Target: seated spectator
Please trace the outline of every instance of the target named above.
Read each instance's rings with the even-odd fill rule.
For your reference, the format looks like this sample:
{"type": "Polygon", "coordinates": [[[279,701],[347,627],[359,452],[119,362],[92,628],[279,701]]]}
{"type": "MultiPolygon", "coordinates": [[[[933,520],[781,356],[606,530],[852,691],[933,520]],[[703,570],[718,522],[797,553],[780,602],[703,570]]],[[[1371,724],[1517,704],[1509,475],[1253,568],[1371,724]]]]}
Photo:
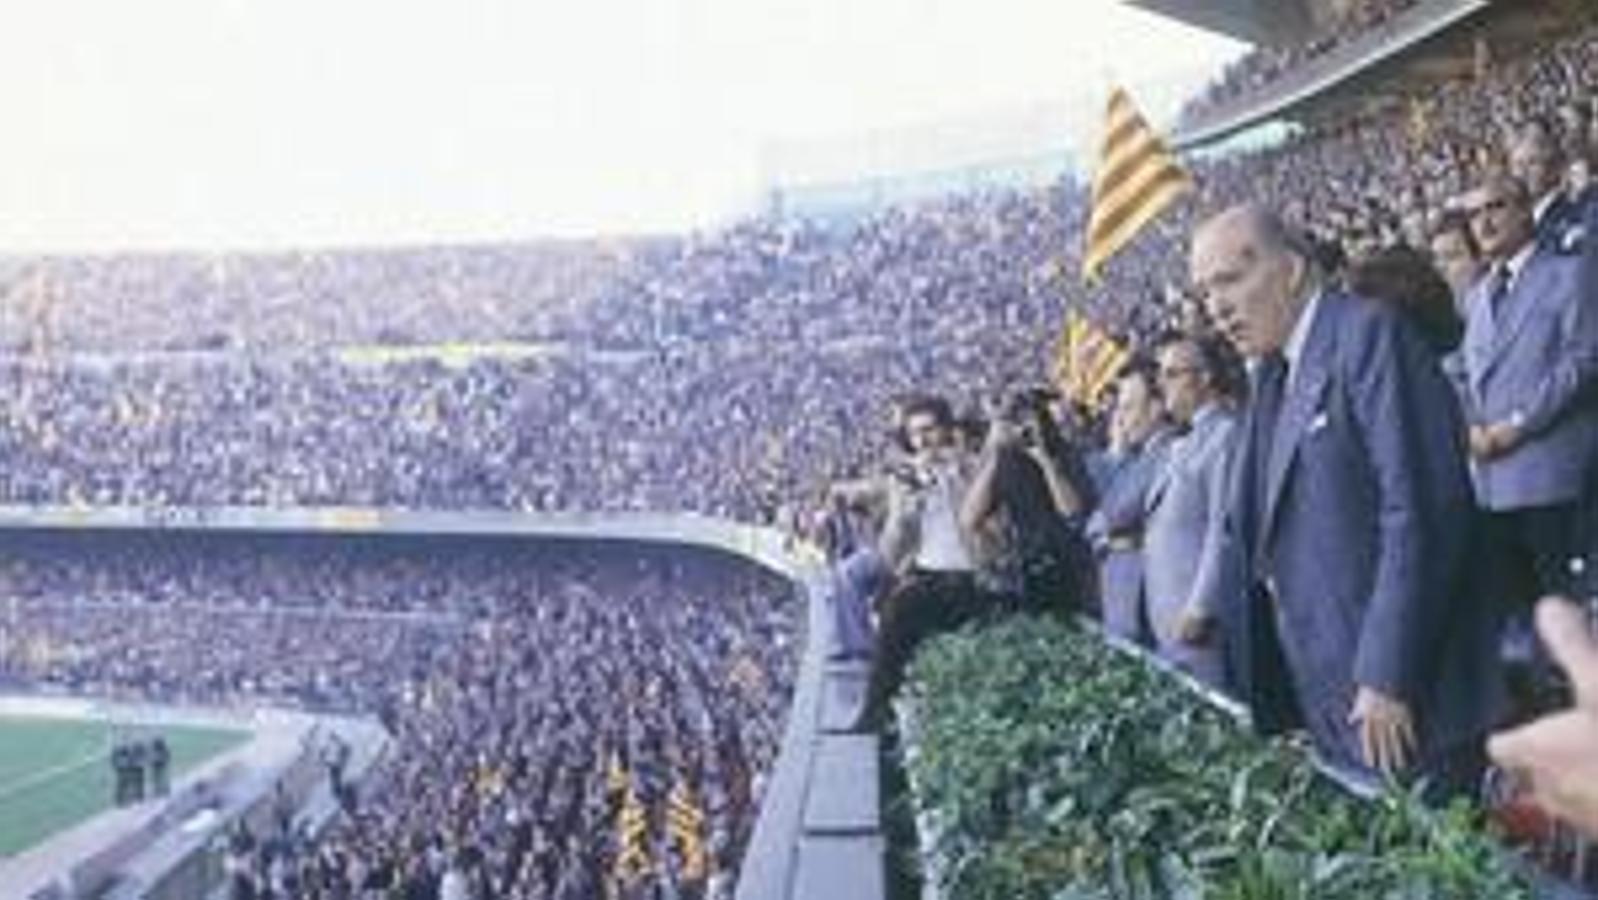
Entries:
{"type": "Polygon", "coordinates": [[[973,555],[959,516],[970,481],[972,462],[962,450],[952,409],[943,398],[925,396],[907,405],[903,416],[905,436],[912,455],[907,465],[891,473],[888,490],[888,514],[881,542],[883,555],[897,581],[882,603],[878,625],[878,639],[863,706],[856,723],[857,730],[878,729],[915,649],[928,637],[954,628],[988,610],[991,603],[977,588],[973,555]]]}

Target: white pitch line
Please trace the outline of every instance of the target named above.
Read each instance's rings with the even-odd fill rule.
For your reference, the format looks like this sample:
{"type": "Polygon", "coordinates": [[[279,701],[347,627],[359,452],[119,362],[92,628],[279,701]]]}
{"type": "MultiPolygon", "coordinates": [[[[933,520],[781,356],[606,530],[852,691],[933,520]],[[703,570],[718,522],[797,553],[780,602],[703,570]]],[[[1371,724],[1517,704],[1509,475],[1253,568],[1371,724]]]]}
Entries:
{"type": "Polygon", "coordinates": [[[39,784],[46,783],[67,774],[83,769],[100,761],[104,755],[98,750],[94,754],[30,774],[9,784],[0,786],[0,802],[39,784]]]}

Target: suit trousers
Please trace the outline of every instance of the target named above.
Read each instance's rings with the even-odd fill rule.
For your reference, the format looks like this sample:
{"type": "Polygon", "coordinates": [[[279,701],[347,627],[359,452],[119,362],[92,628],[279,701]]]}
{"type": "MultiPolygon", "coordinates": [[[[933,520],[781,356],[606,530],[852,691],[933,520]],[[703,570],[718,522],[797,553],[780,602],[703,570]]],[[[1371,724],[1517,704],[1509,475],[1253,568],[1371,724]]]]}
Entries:
{"type": "Polygon", "coordinates": [[[1491,512],[1488,516],[1489,539],[1497,570],[1501,573],[1498,587],[1510,613],[1528,610],[1539,597],[1552,593],[1569,593],[1574,587],[1570,561],[1583,554],[1579,534],[1580,518],[1578,504],[1561,504],[1491,512]]]}
{"type": "Polygon", "coordinates": [[[1577,587],[1569,562],[1578,555],[1579,510],[1575,503],[1491,513],[1486,517],[1493,574],[1493,590],[1499,600],[1504,622],[1500,644],[1509,703],[1506,725],[1524,721],[1564,704],[1566,698],[1552,663],[1535,632],[1532,613],[1538,598],[1553,593],[1569,593],[1577,587]]]}
{"type": "Polygon", "coordinates": [[[901,686],[905,669],[922,643],[937,635],[953,631],[994,609],[995,601],[977,589],[973,573],[916,571],[910,574],[886,597],[879,615],[877,646],[867,685],[864,706],[857,722],[858,728],[874,730],[880,728],[889,703],[901,686]]]}

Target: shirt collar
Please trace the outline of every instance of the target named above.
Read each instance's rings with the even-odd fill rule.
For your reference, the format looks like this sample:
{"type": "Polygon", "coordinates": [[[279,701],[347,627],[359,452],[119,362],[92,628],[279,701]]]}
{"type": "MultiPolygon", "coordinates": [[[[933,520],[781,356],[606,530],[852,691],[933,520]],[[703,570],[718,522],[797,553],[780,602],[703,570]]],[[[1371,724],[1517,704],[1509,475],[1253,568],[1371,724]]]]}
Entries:
{"type": "Polygon", "coordinates": [[[1541,224],[1547,214],[1562,194],[1562,190],[1556,189],[1544,195],[1534,206],[1534,222],[1541,224]]]}
{"type": "Polygon", "coordinates": [[[1536,250],[1536,240],[1529,240],[1521,249],[1505,262],[1500,264],[1499,271],[1504,273],[1507,280],[1507,285],[1513,286],[1525,268],[1531,257],[1536,250]]]}
{"type": "Polygon", "coordinates": [[[1215,400],[1204,403],[1194,414],[1190,424],[1190,430],[1196,430],[1209,420],[1220,414],[1220,405],[1215,400]]]}
{"type": "Polygon", "coordinates": [[[1301,310],[1282,352],[1290,371],[1294,370],[1307,342],[1310,330],[1324,292],[1322,288],[1317,288],[1301,310]]]}

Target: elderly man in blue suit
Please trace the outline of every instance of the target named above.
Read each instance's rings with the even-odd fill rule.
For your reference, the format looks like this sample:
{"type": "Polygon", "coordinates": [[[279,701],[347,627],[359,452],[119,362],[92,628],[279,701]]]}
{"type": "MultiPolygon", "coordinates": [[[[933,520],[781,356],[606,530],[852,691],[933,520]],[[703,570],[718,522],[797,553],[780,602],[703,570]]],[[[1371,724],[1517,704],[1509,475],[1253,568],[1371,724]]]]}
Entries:
{"type": "Polygon", "coordinates": [[[1598,444],[1598,407],[1592,392],[1598,380],[1598,297],[1585,296],[1581,257],[1564,256],[1539,244],[1529,192],[1519,180],[1498,176],[1468,195],[1465,202],[1475,236],[1491,268],[1467,299],[1467,322],[1464,345],[1471,450],[1477,502],[1489,513],[1494,552],[1519,581],[1517,594],[1526,615],[1535,597],[1568,589],[1569,561],[1582,553],[1577,541],[1577,509],[1592,472],[1594,449],[1598,444]]]}
{"type": "Polygon", "coordinates": [[[1145,597],[1147,617],[1159,655],[1203,681],[1219,688],[1224,682],[1221,652],[1214,625],[1220,581],[1220,549],[1230,497],[1227,491],[1229,466],[1237,429],[1237,414],[1226,392],[1225,358],[1216,341],[1180,336],[1163,343],[1158,352],[1158,373],[1168,415],[1186,431],[1172,441],[1148,492],[1144,547],[1145,597]]]}
{"type": "Polygon", "coordinates": [[[1220,616],[1233,683],[1266,732],[1303,726],[1327,762],[1368,775],[1429,774],[1446,790],[1470,786],[1481,765],[1482,740],[1495,712],[1495,621],[1490,603],[1466,590],[1462,579],[1471,542],[1472,499],[1458,402],[1427,345],[1392,308],[1340,293],[1318,269],[1309,248],[1272,213],[1244,205],[1221,213],[1199,227],[1192,248],[1192,274],[1220,329],[1250,362],[1253,394],[1240,433],[1224,547],[1233,589],[1224,591],[1220,616]]]}

